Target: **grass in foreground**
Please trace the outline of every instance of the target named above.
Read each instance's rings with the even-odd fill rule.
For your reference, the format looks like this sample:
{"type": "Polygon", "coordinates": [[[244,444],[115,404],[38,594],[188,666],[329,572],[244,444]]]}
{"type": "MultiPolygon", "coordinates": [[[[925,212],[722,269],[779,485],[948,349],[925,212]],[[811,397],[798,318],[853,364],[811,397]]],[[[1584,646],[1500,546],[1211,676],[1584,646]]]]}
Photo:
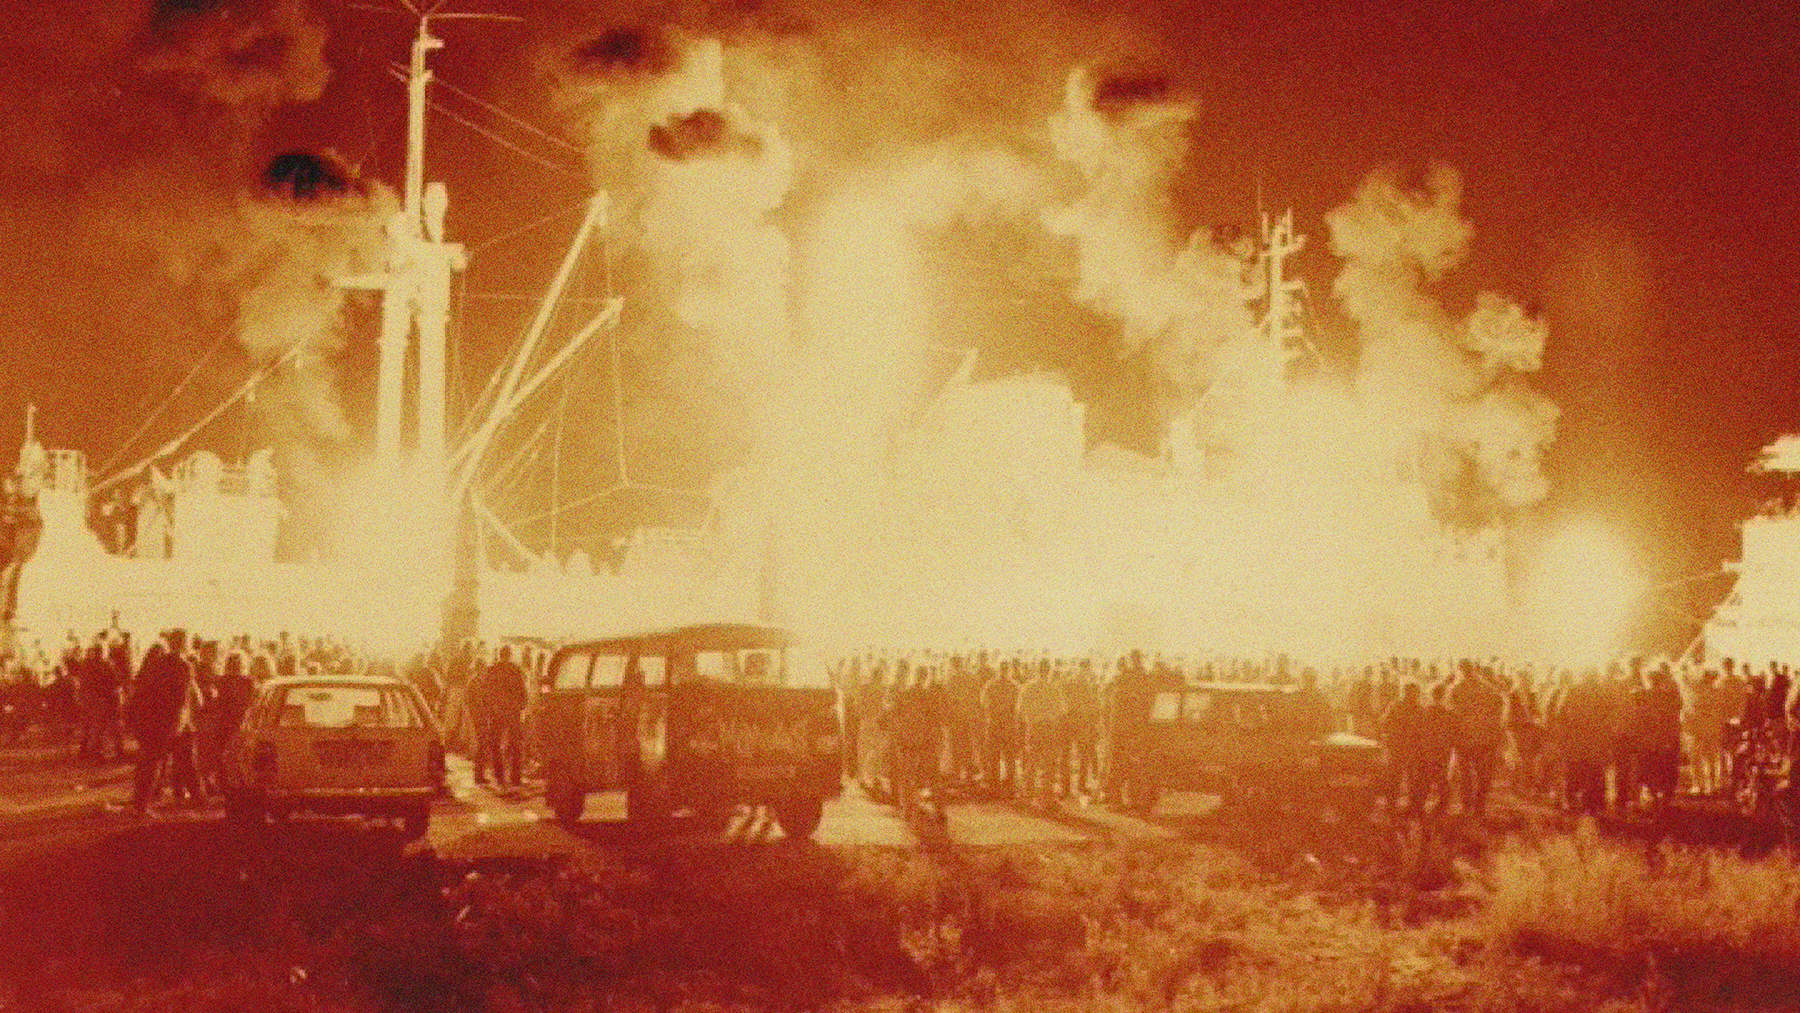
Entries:
{"type": "Polygon", "coordinates": [[[36,931],[0,935],[0,1007],[223,1011],[832,1009],[839,1010],[1582,1010],[1693,1008],[1711,997],[1746,1006],[1800,1007],[1800,910],[1793,862],[1604,843],[1588,834],[1503,847],[1447,876],[1447,856],[1401,839],[1381,856],[1277,861],[1195,841],[1047,849],[833,850],[804,846],[675,847],[608,855],[557,867],[481,871],[376,853],[348,834],[247,847],[196,828],[152,827],[132,840],[111,839],[48,884],[11,874],[0,898],[0,918],[36,931]]]}

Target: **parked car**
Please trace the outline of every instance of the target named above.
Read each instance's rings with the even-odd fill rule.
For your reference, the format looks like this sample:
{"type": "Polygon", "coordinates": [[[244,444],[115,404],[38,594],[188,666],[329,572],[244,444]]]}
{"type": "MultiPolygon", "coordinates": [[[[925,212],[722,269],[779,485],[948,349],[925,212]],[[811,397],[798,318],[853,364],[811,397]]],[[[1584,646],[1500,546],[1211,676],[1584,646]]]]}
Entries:
{"type": "Polygon", "coordinates": [[[1384,749],[1377,741],[1331,729],[1329,712],[1307,702],[1298,686],[1240,683],[1204,683],[1158,687],[1143,697],[1148,711],[1138,716],[1131,734],[1115,737],[1109,757],[1126,789],[1127,801],[1139,809],[1153,807],[1163,791],[1180,791],[1218,795],[1227,807],[1245,805],[1260,810],[1290,808],[1309,815],[1329,809],[1343,816],[1361,817],[1371,811],[1383,780],[1384,749]]]}
{"type": "Polygon", "coordinates": [[[396,679],[322,674],[274,678],[261,686],[228,744],[222,767],[227,817],[243,823],[297,814],[377,816],[398,820],[410,838],[421,837],[428,827],[432,799],[444,790],[445,765],[442,735],[417,689],[396,679]]]}
{"type": "Polygon", "coordinates": [[[787,631],[756,625],[714,623],[569,645],[554,654],[548,668],[549,687],[539,699],[539,731],[545,753],[547,802],[561,824],[577,824],[590,791],[624,790],[628,819],[650,829],[683,811],[705,822],[716,822],[740,805],[767,805],[789,837],[809,837],[820,822],[825,800],[841,792],[842,736],[835,691],[800,669],[787,631]]]}

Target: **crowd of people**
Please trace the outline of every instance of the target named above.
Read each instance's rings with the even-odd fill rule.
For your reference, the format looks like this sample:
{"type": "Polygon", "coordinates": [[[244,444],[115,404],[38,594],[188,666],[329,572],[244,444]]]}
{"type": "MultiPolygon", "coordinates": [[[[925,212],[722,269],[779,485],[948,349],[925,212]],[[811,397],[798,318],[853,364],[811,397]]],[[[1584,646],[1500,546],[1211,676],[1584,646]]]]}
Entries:
{"type": "Polygon", "coordinates": [[[1719,668],[1634,660],[1580,670],[1469,660],[1446,664],[1394,657],[1362,667],[1316,671],[1281,657],[1180,660],[1130,653],[1113,661],[979,653],[888,656],[872,652],[838,661],[832,674],[842,693],[849,742],[848,773],[909,807],[946,792],[971,790],[1038,801],[1078,796],[1118,801],[1124,772],[1112,760],[1114,741],[1140,732],[1145,688],[1236,682],[1293,684],[1303,707],[1318,715],[1318,731],[1345,731],[1375,739],[1385,747],[1386,779],[1382,801],[1390,812],[1485,812],[1497,781],[1523,801],[1579,812],[1655,809],[1677,793],[1733,794],[1751,766],[1790,755],[1789,740],[1800,731],[1800,693],[1783,663],[1754,671],[1726,659],[1719,668]]]}
{"type": "MultiPolygon", "coordinates": [[[[1390,811],[1483,813],[1497,781],[1520,799],[1578,812],[1655,808],[1677,793],[1734,794],[1750,769],[1785,764],[1800,725],[1800,691],[1784,663],[1756,670],[1726,660],[1716,667],[1633,660],[1579,671],[1468,660],[1448,664],[1392,657],[1367,666],[1316,671],[1281,657],[1182,659],[1131,652],[1114,660],[991,653],[861,654],[832,666],[845,717],[846,773],[911,808],[952,791],[977,791],[1044,802],[1060,798],[1119,799],[1122,780],[1111,748],[1128,735],[1141,734],[1145,701],[1154,689],[1211,683],[1291,683],[1322,731],[1342,730],[1376,739],[1386,748],[1385,804],[1390,811]]],[[[82,762],[103,763],[136,757],[133,803],[142,810],[165,796],[194,805],[218,793],[223,745],[263,681],[301,673],[387,674],[413,683],[436,717],[450,750],[470,756],[477,781],[501,788],[520,788],[536,758],[529,718],[550,652],[542,647],[469,641],[449,652],[420,652],[402,664],[366,657],[331,638],[202,640],[173,629],[144,645],[115,628],[81,641],[72,634],[54,659],[42,650],[0,658],[0,744],[15,742],[31,723],[82,762]]]]}
{"type": "Polygon", "coordinates": [[[71,633],[61,652],[53,658],[40,648],[0,658],[0,744],[18,745],[33,728],[48,744],[67,749],[79,763],[103,764],[131,759],[135,764],[132,804],[139,812],[166,798],[178,806],[200,805],[221,791],[220,767],[226,740],[239,724],[258,687],[271,678],[301,674],[383,675],[405,679],[417,689],[443,730],[447,748],[471,756],[476,782],[503,788],[520,788],[534,759],[526,727],[529,703],[548,653],[528,646],[499,645],[497,651],[474,639],[449,652],[419,652],[403,665],[365,656],[336,638],[291,638],[286,632],[267,642],[244,636],[207,640],[173,629],[145,644],[136,644],[128,632],[111,628],[83,641],[71,633]]]}

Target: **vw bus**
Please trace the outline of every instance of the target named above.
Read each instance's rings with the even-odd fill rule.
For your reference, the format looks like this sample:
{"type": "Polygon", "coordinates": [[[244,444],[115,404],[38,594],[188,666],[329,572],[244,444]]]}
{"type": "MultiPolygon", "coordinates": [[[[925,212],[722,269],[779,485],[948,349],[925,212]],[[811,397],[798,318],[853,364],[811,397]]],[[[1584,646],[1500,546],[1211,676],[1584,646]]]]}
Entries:
{"type": "Polygon", "coordinates": [[[661,828],[671,816],[685,812],[705,823],[721,823],[738,805],[767,805],[790,838],[810,837],[820,822],[824,801],[841,792],[842,738],[836,692],[793,657],[791,634],[775,627],[712,623],[567,645],[550,658],[542,697],[540,731],[546,763],[546,801],[561,824],[578,824],[590,792],[617,790],[625,792],[627,819],[645,829],[661,828]]]}

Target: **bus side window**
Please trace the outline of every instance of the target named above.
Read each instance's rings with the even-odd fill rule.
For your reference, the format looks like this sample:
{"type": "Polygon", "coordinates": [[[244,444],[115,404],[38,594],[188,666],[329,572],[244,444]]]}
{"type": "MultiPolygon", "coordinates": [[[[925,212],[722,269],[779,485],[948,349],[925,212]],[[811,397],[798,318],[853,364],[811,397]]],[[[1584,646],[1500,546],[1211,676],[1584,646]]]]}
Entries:
{"type": "Polygon", "coordinates": [[[586,688],[594,658],[594,654],[583,652],[566,654],[556,660],[552,674],[553,686],[557,689],[579,689],[586,688]]]}
{"type": "Polygon", "coordinates": [[[751,684],[763,684],[778,680],[778,665],[772,663],[771,653],[766,651],[748,651],[743,654],[741,664],[741,681],[751,684]]]}
{"type": "Polygon", "coordinates": [[[666,659],[660,655],[640,655],[636,660],[642,679],[642,684],[647,688],[660,688],[666,685],[668,670],[666,659]]]}
{"type": "Polygon", "coordinates": [[[701,681],[718,682],[741,682],[741,674],[738,669],[738,659],[733,652],[710,650],[696,653],[693,657],[695,678],[701,681]]]}

